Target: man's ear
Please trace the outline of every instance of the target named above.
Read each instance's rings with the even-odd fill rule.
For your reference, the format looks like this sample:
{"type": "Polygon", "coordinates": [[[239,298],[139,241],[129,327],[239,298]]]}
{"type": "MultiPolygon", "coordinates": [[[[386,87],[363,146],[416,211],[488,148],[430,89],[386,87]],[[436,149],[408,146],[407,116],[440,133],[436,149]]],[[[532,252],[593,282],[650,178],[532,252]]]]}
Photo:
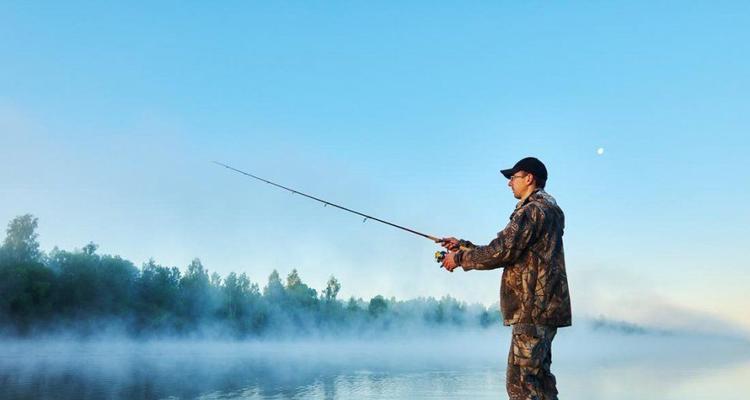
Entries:
{"type": "Polygon", "coordinates": [[[526,181],[528,185],[535,184],[537,183],[536,176],[531,173],[527,173],[527,174],[525,178],[531,177],[531,179],[526,181]]]}

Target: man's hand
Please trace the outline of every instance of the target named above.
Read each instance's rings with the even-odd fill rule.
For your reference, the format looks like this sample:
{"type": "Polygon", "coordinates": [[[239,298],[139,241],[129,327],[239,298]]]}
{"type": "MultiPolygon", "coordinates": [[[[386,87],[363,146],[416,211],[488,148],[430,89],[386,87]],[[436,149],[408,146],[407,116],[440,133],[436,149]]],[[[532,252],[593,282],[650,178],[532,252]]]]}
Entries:
{"type": "Polygon", "coordinates": [[[453,237],[447,237],[449,238],[444,238],[440,239],[439,244],[443,247],[450,251],[457,251],[459,248],[459,241],[457,238],[453,237]]]}
{"type": "Polygon", "coordinates": [[[454,269],[458,267],[458,266],[455,261],[456,252],[448,252],[445,256],[442,263],[442,267],[446,269],[449,272],[453,272],[454,269]]]}

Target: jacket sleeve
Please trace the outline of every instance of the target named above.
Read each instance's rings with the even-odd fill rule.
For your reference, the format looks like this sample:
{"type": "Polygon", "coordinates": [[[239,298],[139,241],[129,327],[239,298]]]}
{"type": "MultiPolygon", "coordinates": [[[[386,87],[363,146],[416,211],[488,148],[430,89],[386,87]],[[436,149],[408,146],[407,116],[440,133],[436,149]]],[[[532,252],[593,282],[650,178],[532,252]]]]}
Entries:
{"type": "Polygon", "coordinates": [[[467,250],[476,248],[477,246],[472,243],[472,242],[465,240],[459,240],[459,248],[462,250],[467,250]]]}
{"type": "Polygon", "coordinates": [[[480,270],[488,270],[503,267],[515,261],[524,253],[537,237],[538,228],[542,222],[541,210],[534,206],[527,206],[515,213],[506,227],[486,246],[479,246],[461,251],[457,262],[465,270],[475,269],[480,270]]]}

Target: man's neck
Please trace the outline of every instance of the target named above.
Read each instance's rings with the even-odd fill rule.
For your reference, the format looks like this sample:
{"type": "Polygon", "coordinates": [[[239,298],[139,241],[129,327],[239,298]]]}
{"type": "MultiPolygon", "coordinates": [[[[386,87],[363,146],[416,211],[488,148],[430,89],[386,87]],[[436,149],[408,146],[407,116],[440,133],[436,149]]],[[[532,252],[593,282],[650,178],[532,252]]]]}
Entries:
{"type": "Polygon", "coordinates": [[[528,190],[523,194],[520,200],[521,203],[525,202],[526,199],[533,193],[537,190],[537,187],[533,186],[529,186],[528,190]]]}

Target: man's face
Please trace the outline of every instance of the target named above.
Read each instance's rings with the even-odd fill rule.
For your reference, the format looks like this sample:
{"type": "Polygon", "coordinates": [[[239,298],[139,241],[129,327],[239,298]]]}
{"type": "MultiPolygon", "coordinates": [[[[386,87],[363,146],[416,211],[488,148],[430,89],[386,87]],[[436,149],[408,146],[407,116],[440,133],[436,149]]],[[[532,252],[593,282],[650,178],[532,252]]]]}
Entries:
{"type": "Polygon", "coordinates": [[[523,195],[527,192],[532,181],[532,177],[527,172],[519,171],[511,176],[508,182],[508,185],[511,189],[515,198],[519,199],[523,198],[523,195]]]}

